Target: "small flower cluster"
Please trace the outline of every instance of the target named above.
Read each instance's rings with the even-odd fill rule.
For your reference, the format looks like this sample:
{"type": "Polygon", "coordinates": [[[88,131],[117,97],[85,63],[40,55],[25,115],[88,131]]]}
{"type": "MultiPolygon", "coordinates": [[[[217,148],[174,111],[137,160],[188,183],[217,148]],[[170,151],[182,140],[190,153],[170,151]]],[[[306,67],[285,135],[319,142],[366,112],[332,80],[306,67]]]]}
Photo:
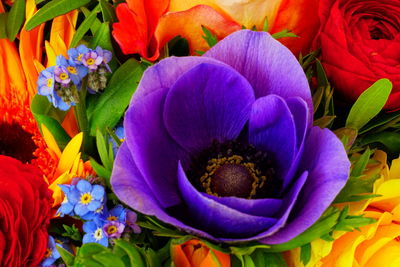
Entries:
{"type": "Polygon", "coordinates": [[[110,210],[107,209],[105,193],[104,187],[100,185],[92,185],[89,181],[81,179],[77,180],[75,179],[71,185],[59,185],[65,195],[64,200],[56,213],[62,217],[66,215],[73,216],[77,216],[86,221],[83,225],[83,230],[86,233],[83,238],[83,243],[98,243],[107,247],[109,239],[120,238],[123,232],[129,231],[126,226],[130,227],[134,233],[140,233],[140,228],[136,224],[136,213],[126,209],[119,205],[110,210]]]}
{"type": "Polygon", "coordinates": [[[96,93],[105,88],[107,82],[106,73],[112,72],[108,64],[111,60],[112,56],[111,52],[98,46],[95,50],[90,49],[84,45],[81,45],[76,48],[72,48],[68,50],[68,59],[61,55],[56,57],[56,65],[43,70],[40,74],[37,82],[38,88],[38,93],[47,97],[54,107],[64,110],[68,110],[71,105],[75,105],[79,100],[78,92],[81,88],[83,79],[87,76],[87,88],[90,93],[96,93]]]}

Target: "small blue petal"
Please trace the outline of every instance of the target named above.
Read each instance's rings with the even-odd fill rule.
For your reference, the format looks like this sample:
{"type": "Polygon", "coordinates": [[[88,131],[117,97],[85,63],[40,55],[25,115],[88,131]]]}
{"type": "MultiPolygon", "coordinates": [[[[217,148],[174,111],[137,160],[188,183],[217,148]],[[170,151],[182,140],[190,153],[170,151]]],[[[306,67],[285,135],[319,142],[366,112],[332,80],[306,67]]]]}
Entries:
{"type": "Polygon", "coordinates": [[[90,211],[94,211],[101,207],[102,202],[101,204],[101,202],[96,200],[92,200],[87,206],[87,209],[90,211]]]}
{"type": "Polygon", "coordinates": [[[104,198],[104,195],[105,191],[103,186],[98,185],[94,185],[91,194],[92,192],[92,196],[97,200],[100,200],[104,198]]]}
{"type": "Polygon", "coordinates": [[[92,188],[92,186],[88,181],[84,180],[80,180],[77,184],[76,186],[79,191],[82,192],[86,193],[87,192],[91,192],[92,188]]]}
{"type": "Polygon", "coordinates": [[[83,229],[85,233],[90,233],[94,232],[97,228],[97,226],[95,222],[93,221],[88,221],[83,224],[83,229]]]}
{"type": "Polygon", "coordinates": [[[75,205],[74,211],[78,216],[82,216],[89,212],[88,207],[87,209],[87,205],[84,205],[79,203],[75,205]]]}

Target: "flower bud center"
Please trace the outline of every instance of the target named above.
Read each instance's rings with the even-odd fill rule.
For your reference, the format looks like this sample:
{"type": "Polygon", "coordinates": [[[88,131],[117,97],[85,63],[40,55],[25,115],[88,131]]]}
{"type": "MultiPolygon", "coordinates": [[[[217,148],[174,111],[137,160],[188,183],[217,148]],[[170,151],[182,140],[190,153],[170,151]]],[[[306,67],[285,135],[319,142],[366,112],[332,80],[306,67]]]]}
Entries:
{"type": "Polygon", "coordinates": [[[113,234],[117,232],[117,230],[116,226],[112,225],[108,227],[107,230],[107,234],[109,235],[113,234]]]}
{"type": "Polygon", "coordinates": [[[90,58],[87,60],[87,64],[89,65],[93,65],[95,62],[96,61],[92,58],[90,58]]]}

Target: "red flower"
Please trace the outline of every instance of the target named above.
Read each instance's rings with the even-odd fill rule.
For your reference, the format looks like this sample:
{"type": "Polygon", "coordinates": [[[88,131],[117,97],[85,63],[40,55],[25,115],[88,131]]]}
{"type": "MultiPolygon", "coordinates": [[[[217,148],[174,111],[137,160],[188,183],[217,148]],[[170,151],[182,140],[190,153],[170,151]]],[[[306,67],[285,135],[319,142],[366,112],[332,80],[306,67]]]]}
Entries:
{"type": "Polygon", "coordinates": [[[52,200],[51,197],[51,191],[48,190],[47,185],[43,179],[42,175],[36,167],[24,164],[13,158],[0,155],[0,262],[2,267],[29,266],[38,266],[44,256],[47,246],[48,238],[47,227],[49,223],[52,200]]]}
{"type": "Polygon", "coordinates": [[[383,78],[389,78],[393,83],[394,87],[385,108],[389,110],[395,110],[400,108],[400,58],[399,54],[400,46],[400,2],[391,0],[330,0],[321,2],[320,17],[322,25],[318,40],[322,48],[322,61],[328,76],[337,90],[343,95],[346,100],[355,101],[359,95],[377,80],[383,78]]]}

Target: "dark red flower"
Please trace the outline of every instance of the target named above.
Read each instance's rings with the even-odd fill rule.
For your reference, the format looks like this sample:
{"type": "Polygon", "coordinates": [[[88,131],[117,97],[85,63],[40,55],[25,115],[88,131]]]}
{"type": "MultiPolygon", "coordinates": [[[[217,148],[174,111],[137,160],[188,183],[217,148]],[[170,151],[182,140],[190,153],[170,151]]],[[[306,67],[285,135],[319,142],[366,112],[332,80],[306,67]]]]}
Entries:
{"type": "Polygon", "coordinates": [[[24,164],[13,158],[0,155],[0,265],[4,267],[27,266],[38,266],[44,255],[47,247],[48,237],[47,229],[51,215],[51,208],[52,202],[51,193],[48,189],[46,182],[43,180],[43,176],[35,166],[24,164]]]}
{"type": "Polygon", "coordinates": [[[400,2],[391,0],[330,0],[321,2],[320,15],[322,26],[318,39],[319,44],[322,48],[322,61],[329,78],[339,93],[348,101],[355,101],[361,93],[379,79],[384,78],[390,79],[393,84],[393,89],[385,108],[389,110],[395,110],[400,109],[400,2]]]}

